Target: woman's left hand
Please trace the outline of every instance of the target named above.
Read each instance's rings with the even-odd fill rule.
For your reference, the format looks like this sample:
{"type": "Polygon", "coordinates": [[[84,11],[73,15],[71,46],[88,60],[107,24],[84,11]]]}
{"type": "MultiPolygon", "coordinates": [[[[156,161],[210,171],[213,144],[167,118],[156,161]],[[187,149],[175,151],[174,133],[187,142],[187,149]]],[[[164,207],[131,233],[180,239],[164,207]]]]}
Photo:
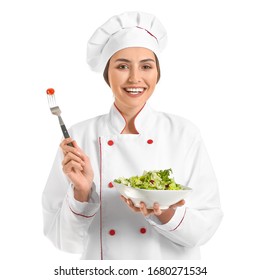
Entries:
{"type": "Polygon", "coordinates": [[[121,196],[122,200],[135,212],[140,212],[145,216],[152,214],[158,217],[158,218],[162,223],[163,224],[167,223],[174,215],[177,208],[182,206],[186,203],[185,202],[184,200],[180,200],[180,201],[168,207],[170,208],[167,209],[160,209],[160,205],[158,203],[154,203],[153,208],[154,209],[147,209],[145,203],[143,202],[140,203],[140,208],[134,206],[133,202],[129,199],[127,199],[123,196],[121,196]]]}

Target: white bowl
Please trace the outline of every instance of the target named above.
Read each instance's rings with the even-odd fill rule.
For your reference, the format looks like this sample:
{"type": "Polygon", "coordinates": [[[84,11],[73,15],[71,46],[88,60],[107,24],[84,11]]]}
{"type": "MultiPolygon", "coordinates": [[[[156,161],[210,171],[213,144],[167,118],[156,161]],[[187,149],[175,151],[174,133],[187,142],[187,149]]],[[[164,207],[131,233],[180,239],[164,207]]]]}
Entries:
{"type": "Polygon", "coordinates": [[[120,194],[127,198],[131,199],[134,204],[136,207],[140,207],[140,202],[144,202],[146,205],[147,209],[152,209],[155,202],[159,203],[161,209],[165,209],[169,208],[169,206],[176,203],[185,198],[191,193],[192,189],[188,187],[183,187],[183,189],[181,190],[148,190],[135,188],[114,182],[113,183],[114,185],[120,194]]]}

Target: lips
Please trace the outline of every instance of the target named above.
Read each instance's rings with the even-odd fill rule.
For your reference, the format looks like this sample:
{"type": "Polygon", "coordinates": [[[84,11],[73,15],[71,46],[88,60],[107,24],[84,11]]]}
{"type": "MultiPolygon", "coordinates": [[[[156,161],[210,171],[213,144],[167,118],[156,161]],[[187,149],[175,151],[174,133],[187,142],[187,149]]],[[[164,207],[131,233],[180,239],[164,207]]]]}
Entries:
{"type": "Polygon", "coordinates": [[[140,95],[144,92],[146,88],[142,87],[134,87],[136,88],[132,87],[128,87],[123,89],[130,95],[135,96],[140,95]]]}

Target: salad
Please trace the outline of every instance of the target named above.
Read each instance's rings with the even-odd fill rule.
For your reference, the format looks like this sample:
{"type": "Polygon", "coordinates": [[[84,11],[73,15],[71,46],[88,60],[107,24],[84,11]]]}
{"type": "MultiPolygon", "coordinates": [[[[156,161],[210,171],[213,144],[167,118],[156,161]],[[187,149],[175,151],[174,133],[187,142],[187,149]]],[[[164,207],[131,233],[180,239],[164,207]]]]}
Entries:
{"type": "Polygon", "coordinates": [[[114,180],[114,182],[135,188],[143,189],[148,190],[179,190],[183,189],[183,186],[175,182],[174,178],[170,178],[170,174],[172,173],[172,169],[164,169],[166,170],[144,171],[142,176],[133,176],[129,178],[119,177],[120,178],[114,180]]]}

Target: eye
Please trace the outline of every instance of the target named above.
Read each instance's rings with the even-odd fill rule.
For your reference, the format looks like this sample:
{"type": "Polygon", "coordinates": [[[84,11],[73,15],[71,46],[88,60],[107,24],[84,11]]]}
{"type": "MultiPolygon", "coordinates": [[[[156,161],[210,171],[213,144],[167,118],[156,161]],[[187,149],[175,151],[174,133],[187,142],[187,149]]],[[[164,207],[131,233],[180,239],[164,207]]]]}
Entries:
{"type": "Polygon", "coordinates": [[[121,64],[116,67],[119,69],[123,69],[121,70],[128,69],[129,69],[129,66],[125,64],[121,64]]]}
{"type": "Polygon", "coordinates": [[[142,69],[147,70],[154,68],[150,65],[148,64],[146,64],[142,66],[142,69]]]}

